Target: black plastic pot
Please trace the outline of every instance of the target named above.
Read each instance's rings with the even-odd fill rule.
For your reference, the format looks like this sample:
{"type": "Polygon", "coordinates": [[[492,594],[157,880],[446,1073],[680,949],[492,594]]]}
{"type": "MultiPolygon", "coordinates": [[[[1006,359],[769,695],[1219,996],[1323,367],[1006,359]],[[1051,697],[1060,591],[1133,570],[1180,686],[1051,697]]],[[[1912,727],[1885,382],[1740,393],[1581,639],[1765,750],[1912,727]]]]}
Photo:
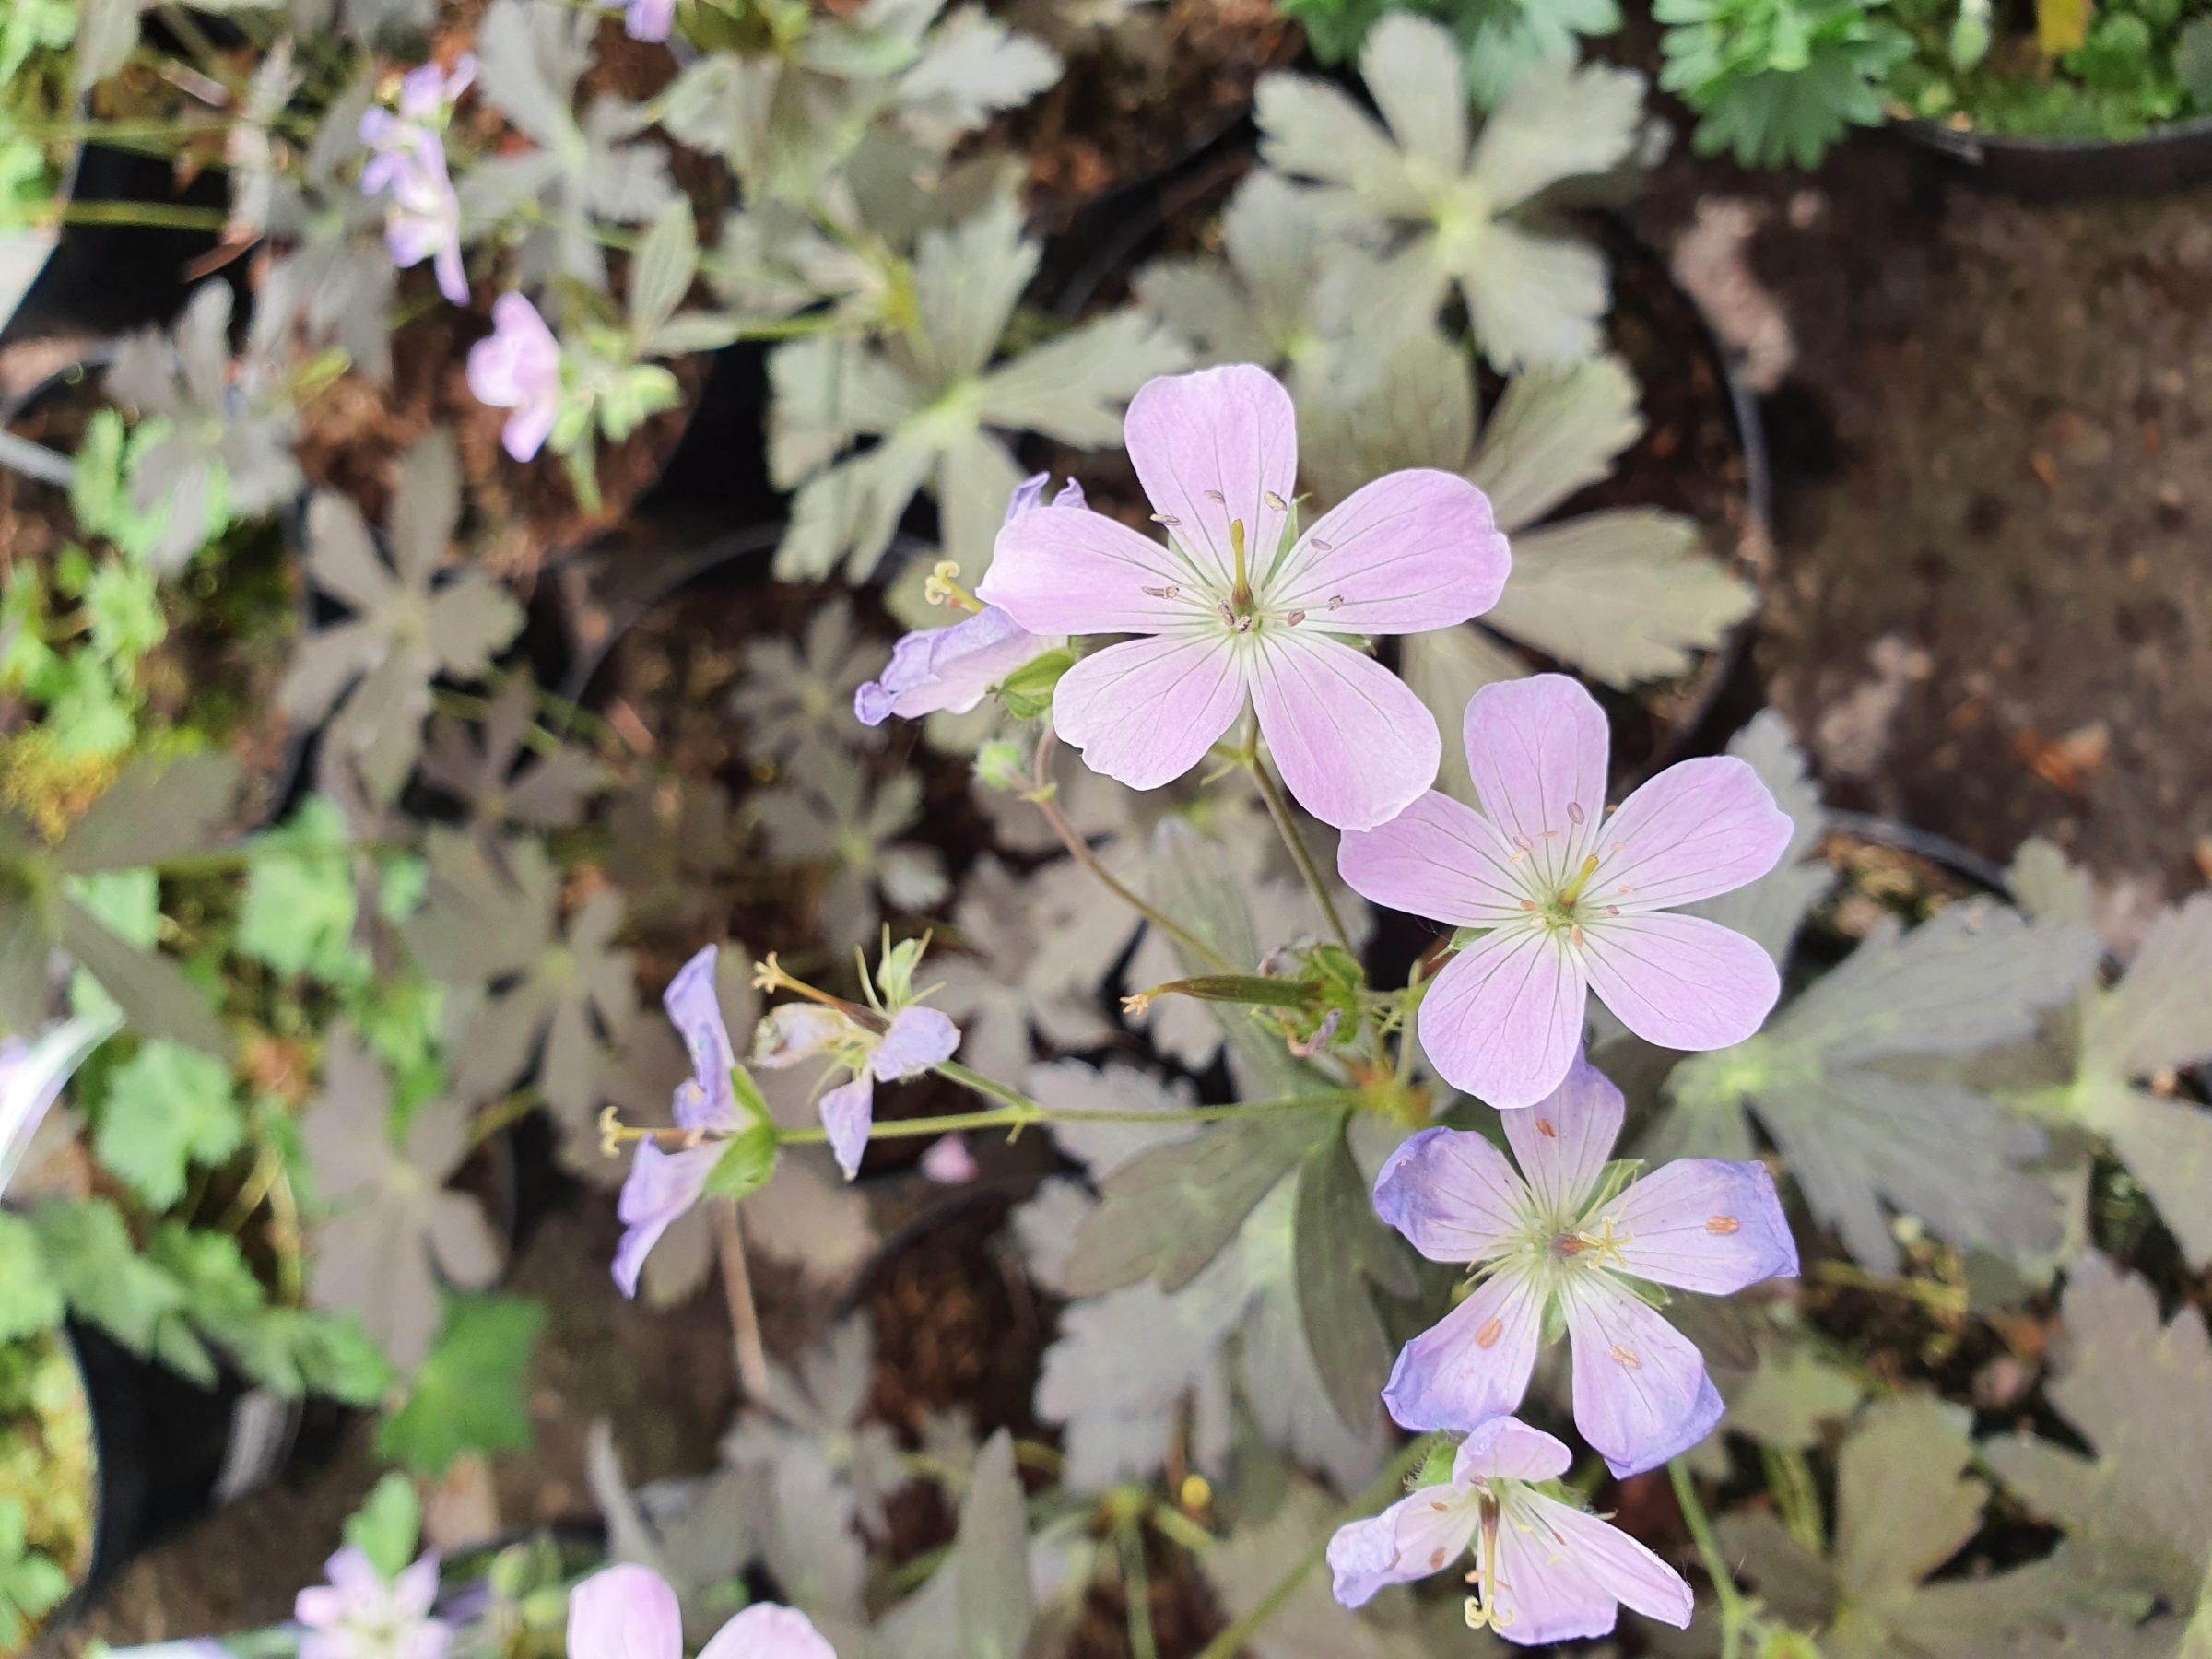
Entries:
{"type": "MultiPolygon", "coordinates": [[[[34,337],[76,334],[105,336],[172,317],[182,309],[191,284],[186,267],[216,247],[215,232],[130,225],[64,224],[54,249],[18,302],[0,319],[0,345],[34,337]]],[[[205,172],[186,189],[178,190],[170,160],[92,143],[82,147],[63,182],[62,199],[77,204],[143,202],[216,207],[226,205],[227,177],[218,169],[205,172]]]]}
{"type": "Polygon", "coordinates": [[[295,1441],[302,1414],[300,1403],[280,1400],[226,1371],[214,1388],[205,1388],[153,1362],[136,1358],[98,1331],[71,1323],[65,1335],[86,1389],[97,1452],[98,1493],[93,1558],[85,1581],[53,1623],[66,1622],[92,1605],[133,1558],[176,1529],[265,1485],[280,1470],[295,1441]]]}
{"type": "Polygon", "coordinates": [[[1957,129],[1922,119],[1892,120],[1889,129],[1955,178],[2032,201],[2051,202],[2114,199],[2169,192],[2212,180],[2212,116],[2173,124],[2132,140],[2041,139],[1957,129]]]}

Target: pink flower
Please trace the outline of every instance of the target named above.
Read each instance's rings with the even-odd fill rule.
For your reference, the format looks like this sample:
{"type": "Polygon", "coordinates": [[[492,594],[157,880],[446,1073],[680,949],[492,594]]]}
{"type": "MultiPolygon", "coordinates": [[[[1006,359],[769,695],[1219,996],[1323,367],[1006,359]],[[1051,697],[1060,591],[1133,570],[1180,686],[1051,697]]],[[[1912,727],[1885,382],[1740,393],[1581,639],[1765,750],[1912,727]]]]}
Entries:
{"type": "Polygon", "coordinates": [[[1750,767],[1736,758],[1697,759],[1667,769],[1606,816],[1607,727],[1597,703],[1579,683],[1562,675],[1545,675],[1484,687],[1469,703],[1464,727],[1466,752],[1481,811],[1430,791],[1393,822],[1343,838],[1338,865],[1346,883],[1374,902],[1481,933],[1438,974],[1417,1012],[1419,1041],[1446,1081],[1500,1108],[1524,1108],[1556,1090],[1579,1051],[1589,989],[1638,1036],[1669,1048],[1699,1051],[1731,1046],[1755,1034],[1780,994],[1776,967],[1757,943],[1723,926],[1671,909],[1736,888],[1764,875],[1783,855],[1793,827],[1750,767]]]}
{"type": "MultiPolygon", "coordinates": [[[[691,1056],[695,1075],[677,1087],[672,1104],[677,1127],[697,1134],[734,1134],[745,1125],[732,1077],[737,1062],[714,990],[718,948],[711,945],[696,954],[675,977],[665,994],[664,1005],[691,1056]]],[[[700,1201],[711,1174],[725,1149],[718,1138],[666,1153],[649,1138],[641,1142],[618,1198],[618,1218],[626,1227],[612,1265],[615,1279],[625,1296],[634,1298],[646,1257],[669,1227],[700,1201]]]]}
{"type": "Polygon", "coordinates": [[[673,30],[676,0],[626,0],[625,32],[631,38],[641,41],[655,42],[665,41],[673,30]]]}
{"type": "Polygon", "coordinates": [[[1438,1128],[1419,1132],[1396,1148],[1377,1176],[1376,1212],[1430,1259],[1482,1268],[1479,1287],[1439,1324],[1404,1347],[1382,1396],[1394,1419],[1409,1429],[1465,1430],[1518,1410],[1547,1331],[1563,1327],[1572,1343],[1574,1414],[1580,1433],[1621,1477],[1660,1465],[1703,1440],[1724,1410],[1699,1351],[1639,1295],[1638,1281],[1722,1296],[1768,1278],[1795,1277],[1799,1259],[1769,1171],[1759,1161],[1677,1160],[1624,1187],[1608,1177],[1608,1161],[1623,1122],[1623,1096],[1607,1078],[1578,1056],[1564,1085],[1547,1100],[1502,1119],[1520,1172],[1481,1135],[1438,1128]]]}
{"type": "Polygon", "coordinates": [[[1347,1606],[1360,1606],[1380,1589],[1450,1570],[1471,1551],[1474,1558],[1467,1620],[1517,1644],[1532,1646],[1607,1634],[1615,1628],[1619,1605],[1681,1629],[1690,1623],[1694,1600],[1686,1581],[1648,1548],[1596,1516],[1541,1491],[1533,1483],[1559,1479],[1572,1463],[1566,1444],[1513,1418],[1500,1418],[1473,1432],[1457,1449],[1449,1480],[1418,1488],[1381,1515],[1340,1528],[1327,1548],[1337,1601],[1347,1606]]]}
{"type": "Polygon", "coordinates": [[[453,104],[474,79],[475,59],[465,53],[450,76],[432,63],[418,66],[403,78],[398,115],[379,107],[366,111],[361,117],[359,135],[372,152],[360,175],[360,188],[367,196],[388,194],[386,241],[395,263],[404,268],[431,259],[441,291],[454,304],[465,304],[470,298],[460,250],[460,206],[449,177],[441,134],[453,104]]]}
{"type": "Polygon", "coordinates": [[[449,1625],[429,1617],[439,1591],[439,1563],[436,1555],[426,1555],[388,1582],[362,1549],[349,1546],[332,1556],[326,1564],[328,1584],[301,1590],[296,1598],[295,1618],[309,1632],[300,1640],[300,1659],[442,1659],[454,1633],[449,1625]]]}
{"type": "Polygon", "coordinates": [[[875,1083],[913,1077],[948,1059],[959,1044],[960,1033],[951,1020],[938,1010],[917,1005],[901,1009],[878,1036],[830,1008],[806,1004],[785,1004],[771,1011],[754,1033],[753,1063],[771,1069],[789,1066],[816,1055],[830,1056],[852,1074],[850,1080],[824,1094],[818,1107],[831,1151],[848,1181],[856,1175],[872,1131],[875,1083]]]}
{"type": "Polygon", "coordinates": [[[976,1159],[960,1135],[955,1133],[943,1135],[932,1144],[923,1156],[921,1169],[927,1179],[940,1185],[957,1186],[972,1182],[980,1172],[976,1159]]]}
{"type": "MultiPolygon", "coordinates": [[[[854,714],[861,723],[874,727],[893,715],[912,720],[941,710],[961,714],[973,708],[1005,677],[1053,647],[1054,641],[1028,632],[1001,608],[989,606],[951,626],[911,632],[900,639],[881,678],[855,688],[854,714]]],[[[1006,520],[1044,506],[1043,492],[1050,476],[1041,472],[1023,481],[1010,497],[1006,520]]],[[[1082,488],[1071,479],[1050,504],[1054,508],[1083,508],[1082,488]]]]}
{"type": "MultiPolygon", "coordinates": [[[[683,1659],[682,1614],[676,1594],[656,1573],[641,1566],[618,1564],[579,1583],[569,1597],[568,1659],[683,1659]]],[[[746,1608],[728,1622],[702,1649],[699,1659],[837,1659],[833,1649],[804,1615],[789,1607],[763,1603],[746,1608]]]]}
{"type": "Polygon", "coordinates": [[[1511,561],[1485,495],[1460,477],[1432,469],[1398,472],[1364,487],[1294,538],[1289,534],[1298,468],[1294,409],[1284,387],[1258,367],[1237,365],[1151,381],[1129,406],[1126,447],[1169,543],[1165,547],[1089,511],[1019,514],[1006,524],[978,595],[1041,635],[1136,634],[1079,661],[1058,684],[1053,712],[1059,732],[1094,769],[1138,790],[1158,787],[1189,771],[1251,707],[1290,793],[1315,816],[1338,828],[1365,828],[1392,819],[1432,782],[1441,751],[1435,723],[1417,696],[1345,637],[1417,632],[1460,624],[1496,602],[1511,561]]]}
{"type": "Polygon", "coordinates": [[[516,462],[528,462],[538,453],[551,432],[559,412],[561,389],[560,347],[531,301],[519,292],[501,294],[492,307],[494,333],[472,346],[467,359],[467,382],[472,394],[486,406],[513,409],[502,430],[502,446],[516,462]]]}

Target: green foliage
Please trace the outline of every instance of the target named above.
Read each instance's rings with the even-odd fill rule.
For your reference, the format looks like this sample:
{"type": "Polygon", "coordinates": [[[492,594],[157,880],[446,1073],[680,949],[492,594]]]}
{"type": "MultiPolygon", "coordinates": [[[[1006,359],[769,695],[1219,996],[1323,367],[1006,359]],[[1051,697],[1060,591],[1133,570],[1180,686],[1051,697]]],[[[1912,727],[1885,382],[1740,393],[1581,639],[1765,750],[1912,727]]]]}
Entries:
{"type": "Polygon", "coordinates": [[[1898,15],[1914,41],[1914,53],[1889,77],[1892,98],[1921,116],[1997,134],[2031,138],[2116,141],[2136,137],[2175,120],[2212,114],[2212,23],[2200,6],[2170,0],[2112,0],[2096,6],[2079,41],[2039,41],[2029,11],[2012,13],[2025,21],[2009,36],[1999,33],[1982,55],[1953,51],[1953,0],[1896,0],[1898,15]]]}
{"type": "Polygon", "coordinates": [[[109,1076],[107,1093],[96,1111],[95,1149],[101,1161],[157,1211],[170,1208],[182,1197],[192,1165],[218,1165],[236,1152],[244,1138],[244,1123],[235,1097],[229,1068],[225,1063],[174,1042],[155,1040],[109,1076]]]}
{"type": "Polygon", "coordinates": [[[1280,0],[1278,10],[1302,24],[1313,56],[1331,66],[1357,59],[1371,29],[1389,13],[1401,11],[1435,19],[1450,29],[1463,49],[1470,95],[1486,107],[1495,102],[1519,72],[1536,60],[1576,55],[1579,38],[1608,35],[1618,29],[1622,16],[1615,0],[1280,0]]]}
{"type": "Polygon", "coordinates": [[[0,1646],[14,1652],[74,1588],[67,1573],[52,1559],[27,1547],[27,1514],[22,1502],[13,1498],[0,1499],[0,1646]]]}
{"type": "Polygon", "coordinates": [[[1851,125],[1873,125],[1882,121],[1884,78],[1912,51],[1910,37],[1877,8],[1881,0],[1654,0],[1654,16],[1667,27],[1661,86],[1682,96],[1701,116],[1693,142],[1701,154],[1730,150],[1745,166],[1814,166],[1851,125]]]}
{"type": "Polygon", "coordinates": [[[236,949],[286,978],[305,975],[330,984],[357,982],[366,976],[368,963],[352,940],[359,907],[347,846],[348,837],[343,815],[328,797],[314,794],[303,803],[288,825],[261,837],[250,869],[235,936],[236,949]]]}
{"type": "Polygon", "coordinates": [[[35,1228],[26,1219],[0,1211],[0,1342],[13,1342],[55,1324],[65,1312],[60,1293],[53,1283],[35,1228]]]}
{"type": "Polygon", "coordinates": [[[522,1450],[532,1444],[533,1430],[524,1391],[544,1315],[542,1305],[524,1299],[493,1295],[448,1295],[441,1335],[418,1373],[405,1404],[385,1420],[378,1438],[378,1453],[429,1478],[441,1477],[463,1453],[522,1450]]]}
{"type": "Polygon", "coordinates": [[[395,1471],[383,1477],[357,1512],[345,1524],[344,1535],[347,1543],[361,1549],[385,1579],[394,1578],[415,1559],[421,1525],[421,1504],[413,1480],[395,1471]]]}

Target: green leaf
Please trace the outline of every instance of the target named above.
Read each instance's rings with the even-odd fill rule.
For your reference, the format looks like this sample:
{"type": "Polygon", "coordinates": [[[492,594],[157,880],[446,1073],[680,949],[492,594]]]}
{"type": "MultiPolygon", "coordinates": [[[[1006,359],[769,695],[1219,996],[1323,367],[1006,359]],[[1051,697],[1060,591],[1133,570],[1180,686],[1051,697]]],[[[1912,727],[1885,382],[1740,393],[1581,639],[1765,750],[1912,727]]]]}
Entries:
{"type": "Polygon", "coordinates": [[[688,199],[680,197],[669,203],[653,222],[640,243],[629,270],[629,316],[633,336],[640,342],[647,341],[674,316],[692,285],[699,266],[697,230],[688,199]]]}
{"type": "Polygon", "coordinates": [[[2087,927],[2029,921],[1991,900],[1958,902],[1908,934],[1894,915],[1880,919],[1851,956],[1783,1006],[1759,1035],[1732,1049],[1693,1055],[1674,1068],[1665,1086],[1672,1109],[1646,1153],[1747,1156],[1747,1109],[1771,1132],[1816,1217],[1837,1230],[1850,1253],[1878,1274],[1896,1275],[1902,1262],[1884,1206],[1912,1215],[1949,1241],[2024,1258],[2056,1248],[2065,1233],[2058,1196],[2030,1167],[2043,1148],[2043,1135],[1962,1077],[1958,1063],[2032,1034],[2041,1011],[2069,998],[2096,970],[2098,943],[2087,927]]]}
{"type": "Polygon", "coordinates": [[[1147,1150],[1117,1169],[1101,1182],[1100,1202],[1079,1229],[1064,1286],[1073,1295],[1092,1295],[1154,1278],[1170,1293],[1182,1288],[1230,1243],[1260,1201],[1290,1171],[1324,1135],[1341,1127],[1337,1114],[1318,1111],[1280,1112],[1246,1120],[1232,1120],[1187,1141],[1147,1150]]]}
{"type": "Polygon", "coordinates": [[[975,1465],[947,1568],[955,1576],[957,1621],[966,1659],[1023,1659],[1034,1616],[1029,1566],[1029,1535],[1024,1493],[1017,1470],[1011,1435],[1002,1428],[983,1448],[975,1465]]]}
{"type": "Polygon", "coordinates": [[[173,1041],[150,1041],[109,1077],[107,1091],[98,1109],[95,1149],[101,1161],[158,1211],[167,1209],[182,1199],[192,1164],[218,1165],[237,1151],[245,1135],[228,1065],[173,1041]]]}
{"type": "Polygon", "coordinates": [[[67,1598],[74,1586],[67,1573],[46,1555],[27,1549],[28,1513],[20,1499],[0,1497],[0,1641],[12,1652],[18,1652],[26,1636],[67,1598]]]}
{"type": "Polygon", "coordinates": [[[82,601],[90,624],[90,641],[94,653],[120,672],[128,673],[167,636],[167,626],[153,573],[147,566],[111,559],[102,563],[95,572],[82,601]]]}
{"type": "Polygon", "coordinates": [[[779,1147],[774,1124],[762,1119],[729,1139],[708,1177],[704,1191],[708,1196],[742,1200],[763,1187],[775,1174],[779,1147]]]}
{"type": "Polygon", "coordinates": [[[1053,696],[1059,680],[1077,661],[1075,652],[1064,647],[1050,651],[1008,675],[999,687],[999,696],[1011,714],[1024,720],[1039,718],[1051,709],[1053,696]]]}
{"type": "Polygon", "coordinates": [[[2077,1265],[2062,1301],[2064,1344],[2049,1402],[2090,1448],[2086,1454],[2024,1433],[1983,1444],[1983,1462],[2034,1513],[2059,1525],[2067,1535],[2066,1559],[2077,1585],[2103,1594],[2162,1598],[2176,1611],[2194,1607],[2212,1554],[2212,1426],[2205,1408],[2212,1394],[2212,1350],[2201,1313],[2186,1306],[2162,1327],[2157,1296],[2147,1283],[2092,1253],[2077,1265]]]}
{"type": "Polygon", "coordinates": [[[1406,1260],[1375,1216],[1372,1200],[1345,1136],[1349,1114],[1344,1114],[1327,1139],[1306,1156],[1299,1175],[1293,1223],[1294,1278],[1307,1340],[1331,1402],[1346,1425],[1358,1429],[1374,1421],[1377,1400],[1389,1374],[1393,1350],[1369,1289],[1371,1280],[1401,1297],[1411,1297],[1418,1289],[1406,1260]]]}
{"type": "Polygon", "coordinates": [[[421,1506],[416,1486],[408,1477],[394,1471],[386,1474],[365,1500],[360,1509],[344,1524],[346,1543],[361,1549],[387,1581],[394,1579],[415,1559],[421,1527],[421,1506]]]}
{"type": "Polygon", "coordinates": [[[444,1328],[418,1372],[406,1403],[384,1421],[378,1437],[378,1453],[429,1478],[441,1477],[464,1453],[492,1453],[528,1448],[534,1438],[525,1391],[545,1310],[537,1302],[515,1297],[455,1294],[446,1298],[444,1328]]]}
{"type": "Polygon", "coordinates": [[[318,794],[304,802],[289,824],[256,841],[237,927],[236,947],[286,978],[307,974],[327,983],[351,982],[366,964],[353,942],[359,902],[348,855],[343,849],[349,839],[343,815],[332,800],[318,794]]]}
{"type": "Polygon", "coordinates": [[[33,1217],[47,1261],[70,1311],[104,1329],[123,1346],[143,1358],[159,1357],[196,1380],[211,1383],[216,1373],[211,1360],[182,1323],[186,1290],[171,1276],[138,1254],[120,1212],[105,1198],[76,1202],[49,1201],[33,1217]]]}
{"type": "Polygon", "coordinates": [[[30,1222],[6,1212],[0,1212],[0,1343],[12,1343],[58,1324],[65,1311],[61,1292],[45,1258],[37,1230],[30,1222]]]}

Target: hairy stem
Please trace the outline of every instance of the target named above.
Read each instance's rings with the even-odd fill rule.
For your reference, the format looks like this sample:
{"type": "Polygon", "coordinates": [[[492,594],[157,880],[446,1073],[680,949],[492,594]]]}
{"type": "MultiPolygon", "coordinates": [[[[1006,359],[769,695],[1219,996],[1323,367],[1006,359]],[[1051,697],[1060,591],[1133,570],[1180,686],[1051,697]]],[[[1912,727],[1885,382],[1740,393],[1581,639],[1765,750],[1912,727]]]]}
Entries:
{"type": "Polygon", "coordinates": [[[1072,857],[1124,903],[1186,950],[1203,959],[1218,971],[1232,971],[1230,963],[1211,945],[1157,909],[1106,868],[1060,810],[1050,792],[1049,761],[1056,738],[1048,726],[1038,751],[1034,773],[1036,787],[1030,797],[1072,857]]]}
{"type": "Polygon", "coordinates": [[[1422,1436],[1407,1444],[1367,1489],[1343,1510],[1328,1532],[1302,1555],[1253,1608],[1216,1637],[1200,1653],[1197,1659],[1233,1659],[1289,1600],[1308,1575],[1325,1559],[1328,1544],[1336,1527],[1372,1512],[1394,1497],[1405,1480],[1424,1463],[1439,1437],[1422,1436]]]}
{"type": "Polygon", "coordinates": [[[1328,888],[1294,818],[1290,804],[1268,766],[1254,754],[1249,762],[1253,778],[1274,822],[1339,946],[1348,954],[1356,955],[1349,935],[1328,888]]]}
{"type": "Polygon", "coordinates": [[[114,225],[218,232],[228,224],[228,213],[221,209],[171,203],[118,201],[72,202],[58,204],[51,214],[40,216],[52,221],[74,224],[114,225]]]}
{"type": "MultiPolygon", "coordinates": [[[[1011,1130],[1055,1123],[1101,1123],[1158,1124],[1164,1120],[1158,1112],[1049,1108],[953,1062],[934,1066],[935,1073],[1006,1104],[971,1112],[877,1122],[871,1126],[871,1140],[923,1137],[964,1131],[1011,1130]]],[[[1264,1101],[1195,1107],[1171,1114],[1176,1123],[1216,1122],[1319,1107],[1342,1107],[1357,1097],[1354,1090],[1326,1090],[1316,1093],[1264,1101]]],[[[827,1130],[818,1124],[778,1129],[779,1145],[823,1144],[828,1139],[827,1130]]]]}
{"type": "Polygon", "coordinates": [[[1677,1457],[1668,1464],[1669,1476],[1678,1505],[1718,1600],[1722,1621],[1722,1659],[1740,1659],[1744,1640],[1752,1619],[1752,1608],[1736,1585],[1696,1488],[1694,1477],[1682,1459],[1677,1457]]]}
{"type": "Polygon", "coordinates": [[[745,1246],[735,1204],[718,1200],[711,1202],[722,1283],[731,1322],[735,1354],[739,1376],[747,1399],[758,1403],[765,1397],[769,1383],[765,1349],[749,1276],[745,1246]]]}

